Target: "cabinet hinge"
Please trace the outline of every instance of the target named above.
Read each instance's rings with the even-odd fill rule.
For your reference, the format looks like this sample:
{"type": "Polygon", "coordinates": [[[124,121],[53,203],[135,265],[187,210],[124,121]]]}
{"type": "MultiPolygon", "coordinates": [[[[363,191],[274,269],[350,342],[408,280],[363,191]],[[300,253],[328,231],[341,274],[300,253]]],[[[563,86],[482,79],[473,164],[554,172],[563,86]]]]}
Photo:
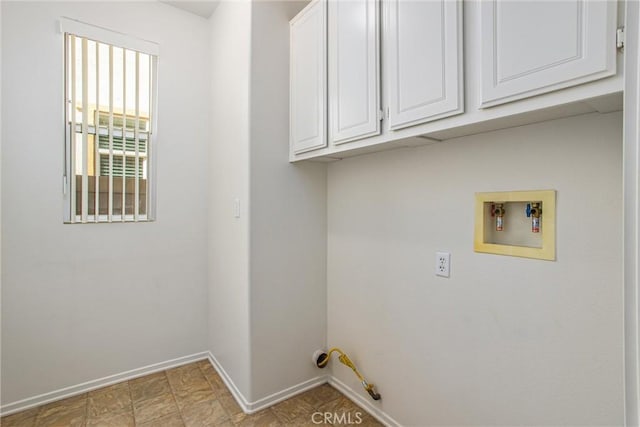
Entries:
{"type": "Polygon", "coordinates": [[[389,119],[390,117],[390,109],[388,106],[386,109],[386,118],[389,119]]]}
{"type": "Polygon", "coordinates": [[[382,110],[378,110],[378,120],[381,121],[384,119],[383,112],[382,110]]]}
{"type": "Polygon", "coordinates": [[[616,30],[616,47],[621,50],[624,46],[625,42],[625,34],[624,27],[621,27],[616,30]]]}

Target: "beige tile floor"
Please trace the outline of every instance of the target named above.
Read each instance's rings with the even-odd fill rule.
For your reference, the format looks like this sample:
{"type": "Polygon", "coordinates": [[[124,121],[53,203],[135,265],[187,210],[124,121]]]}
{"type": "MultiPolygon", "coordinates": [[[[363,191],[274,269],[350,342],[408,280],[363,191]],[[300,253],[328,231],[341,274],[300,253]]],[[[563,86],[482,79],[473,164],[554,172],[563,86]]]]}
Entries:
{"type": "Polygon", "coordinates": [[[324,425],[313,423],[323,419],[323,414],[343,414],[340,419],[361,426],[380,426],[377,421],[335,389],[326,384],[313,389],[254,414],[250,415],[244,414],[210,363],[204,360],[103,388],[4,417],[0,421],[2,427],[82,426],[125,427],[133,426],[148,427],[219,426],[223,427],[280,426],[311,426],[324,425]],[[315,412],[322,413],[312,418],[315,412]]]}

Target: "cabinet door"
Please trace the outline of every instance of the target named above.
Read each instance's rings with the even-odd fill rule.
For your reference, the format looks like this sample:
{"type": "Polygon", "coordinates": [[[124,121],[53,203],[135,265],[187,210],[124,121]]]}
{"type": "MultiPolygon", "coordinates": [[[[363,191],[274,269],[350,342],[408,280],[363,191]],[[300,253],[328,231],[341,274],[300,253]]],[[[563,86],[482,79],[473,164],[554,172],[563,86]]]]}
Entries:
{"type": "Polygon", "coordinates": [[[387,86],[388,104],[389,128],[394,130],[456,114],[463,112],[462,39],[462,6],[460,2],[447,0],[432,1],[416,0],[387,0],[385,4],[385,25],[383,35],[385,42],[385,82],[387,86]]]}
{"type": "Polygon", "coordinates": [[[488,0],[481,3],[481,22],[482,86],[481,107],[488,107],[614,75],[616,71],[616,1],[598,1],[588,0],[540,1],[488,0]]]}
{"type": "Polygon", "coordinates": [[[322,0],[314,0],[290,22],[290,142],[292,154],[297,154],[325,147],[327,143],[326,132],[327,123],[326,112],[327,107],[326,80],[326,3],[322,0]]]}
{"type": "Polygon", "coordinates": [[[351,0],[345,1],[331,0],[328,7],[329,33],[329,90],[331,139],[334,144],[338,144],[369,136],[380,134],[379,57],[379,5],[378,0],[351,0]]]}

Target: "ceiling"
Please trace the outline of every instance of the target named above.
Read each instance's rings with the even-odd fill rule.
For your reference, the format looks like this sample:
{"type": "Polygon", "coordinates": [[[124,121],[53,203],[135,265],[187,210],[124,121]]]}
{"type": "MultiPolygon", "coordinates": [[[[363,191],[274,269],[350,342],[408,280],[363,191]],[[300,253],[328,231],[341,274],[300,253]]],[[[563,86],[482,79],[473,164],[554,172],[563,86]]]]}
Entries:
{"type": "Polygon", "coordinates": [[[219,3],[220,0],[187,1],[181,1],[179,0],[175,1],[161,0],[162,2],[186,11],[200,16],[205,18],[209,18],[219,3]]]}

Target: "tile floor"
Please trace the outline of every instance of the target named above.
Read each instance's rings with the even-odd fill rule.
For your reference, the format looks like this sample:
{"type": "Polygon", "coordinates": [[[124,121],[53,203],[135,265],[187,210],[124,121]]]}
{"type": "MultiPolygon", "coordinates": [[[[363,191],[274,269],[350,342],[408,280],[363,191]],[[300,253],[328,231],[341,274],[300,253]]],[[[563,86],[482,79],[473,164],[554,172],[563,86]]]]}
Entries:
{"type": "Polygon", "coordinates": [[[80,426],[127,427],[131,426],[148,427],[219,426],[223,427],[246,426],[313,426],[322,425],[323,415],[311,416],[316,412],[332,414],[346,414],[336,420],[349,424],[363,426],[381,426],[377,421],[335,389],[326,384],[313,389],[254,414],[250,415],[244,414],[210,363],[204,360],[103,388],[4,417],[0,421],[2,427],[80,426]]]}

